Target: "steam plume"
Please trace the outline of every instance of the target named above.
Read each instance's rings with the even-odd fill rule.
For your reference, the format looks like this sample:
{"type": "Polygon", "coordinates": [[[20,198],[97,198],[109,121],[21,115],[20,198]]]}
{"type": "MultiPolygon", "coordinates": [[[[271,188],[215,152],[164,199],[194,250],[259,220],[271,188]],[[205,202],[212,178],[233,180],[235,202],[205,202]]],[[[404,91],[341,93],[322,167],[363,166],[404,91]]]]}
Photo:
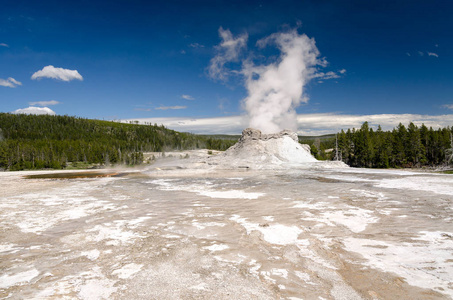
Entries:
{"type": "Polygon", "coordinates": [[[285,33],[276,33],[264,39],[258,41],[257,45],[261,47],[271,44],[275,44],[281,52],[280,57],[277,62],[262,66],[256,66],[249,62],[245,63],[242,72],[245,77],[245,86],[248,92],[248,96],[243,101],[243,106],[248,114],[250,127],[257,128],[266,133],[271,133],[286,129],[297,130],[297,121],[295,108],[303,102],[307,102],[308,98],[304,94],[304,87],[309,80],[314,77],[316,65],[324,64],[324,62],[318,59],[319,52],[315,45],[315,41],[304,34],[300,36],[295,29],[285,33]]]}
{"type": "MultiPolygon", "coordinates": [[[[257,47],[262,48],[273,44],[280,50],[280,55],[275,62],[265,65],[255,65],[251,59],[243,59],[241,70],[231,71],[224,67],[227,62],[238,61],[239,51],[245,47],[246,35],[234,38],[229,30],[219,29],[223,42],[217,47],[218,55],[211,60],[211,64],[209,69],[211,77],[215,79],[226,79],[226,72],[244,75],[244,85],[249,95],[242,101],[243,107],[246,112],[250,127],[256,128],[265,133],[273,133],[286,129],[297,130],[297,119],[295,108],[309,100],[304,91],[304,87],[312,78],[325,79],[340,78],[339,74],[331,71],[326,73],[317,72],[316,66],[326,66],[327,62],[319,57],[320,53],[315,45],[315,41],[304,34],[300,34],[294,29],[284,32],[275,33],[257,42],[257,47]]],[[[344,74],[347,70],[341,70],[340,74],[344,74]]]]}

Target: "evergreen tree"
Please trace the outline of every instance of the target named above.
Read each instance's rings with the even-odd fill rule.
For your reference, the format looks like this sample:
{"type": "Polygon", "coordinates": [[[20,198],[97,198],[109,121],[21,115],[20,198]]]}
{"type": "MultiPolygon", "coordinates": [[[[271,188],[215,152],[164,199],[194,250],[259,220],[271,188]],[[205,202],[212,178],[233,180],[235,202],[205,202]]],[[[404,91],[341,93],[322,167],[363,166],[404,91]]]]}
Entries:
{"type": "Polygon", "coordinates": [[[421,140],[420,134],[420,130],[411,122],[408,127],[407,132],[407,144],[405,148],[407,160],[410,166],[420,166],[420,163],[425,160],[425,150],[421,140]]]}

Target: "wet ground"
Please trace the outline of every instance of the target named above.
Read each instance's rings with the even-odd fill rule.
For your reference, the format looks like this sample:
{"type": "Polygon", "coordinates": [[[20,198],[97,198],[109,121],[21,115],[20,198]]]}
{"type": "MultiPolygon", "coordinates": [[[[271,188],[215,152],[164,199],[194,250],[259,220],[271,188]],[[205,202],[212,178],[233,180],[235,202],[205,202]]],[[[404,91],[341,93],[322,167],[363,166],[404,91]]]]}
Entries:
{"type": "Polygon", "coordinates": [[[18,172],[0,173],[0,298],[8,299],[453,299],[453,175],[447,175],[388,170],[347,169],[244,170],[218,170],[156,169],[152,166],[139,172],[115,171],[103,173],[122,176],[78,176],[70,179],[28,178],[24,175],[48,174],[45,172],[18,172]]]}

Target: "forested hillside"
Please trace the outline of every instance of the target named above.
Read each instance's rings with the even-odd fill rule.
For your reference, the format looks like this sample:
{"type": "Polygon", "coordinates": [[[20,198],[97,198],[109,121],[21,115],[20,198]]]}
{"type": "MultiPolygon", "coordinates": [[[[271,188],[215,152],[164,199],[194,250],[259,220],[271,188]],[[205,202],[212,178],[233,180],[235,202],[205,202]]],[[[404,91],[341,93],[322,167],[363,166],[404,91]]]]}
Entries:
{"type": "MultiPolygon", "coordinates": [[[[204,136],[177,132],[161,126],[129,124],[64,116],[34,115],[0,113],[0,170],[42,169],[47,168],[60,169],[79,164],[83,166],[94,165],[117,164],[135,165],[143,163],[143,152],[161,152],[173,150],[202,149],[225,150],[234,144],[240,136],[204,136]]],[[[383,131],[380,127],[373,131],[366,122],[358,129],[348,129],[337,134],[338,145],[337,152],[335,134],[318,137],[299,137],[300,142],[311,144],[312,153],[319,159],[334,159],[336,152],[341,160],[351,166],[358,167],[387,168],[437,166],[453,163],[453,128],[448,127],[434,130],[423,125],[418,127],[411,123],[406,127],[401,124],[391,131],[383,131]]]]}
{"type": "MultiPolygon", "coordinates": [[[[453,128],[450,127],[439,129],[428,128],[424,125],[418,127],[411,122],[407,127],[401,123],[391,131],[383,131],[380,126],[374,132],[365,121],[359,130],[352,129],[338,133],[338,154],[340,159],[349,165],[356,167],[389,168],[435,166],[439,166],[446,165],[453,162],[453,128]]],[[[318,141],[318,145],[312,144],[312,152],[320,158],[334,159],[336,153],[335,148],[335,137],[322,141],[318,141]],[[324,153],[327,148],[335,150],[329,153],[324,153]]]]}
{"type": "Polygon", "coordinates": [[[48,168],[61,169],[78,162],[89,164],[124,164],[131,165],[143,163],[143,152],[205,148],[219,150],[224,150],[236,142],[234,140],[218,139],[177,132],[158,125],[143,125],[129,124],[64,116],[12,114],[0,113],[0,169],[9,170],[37,169],[48,168]]]}

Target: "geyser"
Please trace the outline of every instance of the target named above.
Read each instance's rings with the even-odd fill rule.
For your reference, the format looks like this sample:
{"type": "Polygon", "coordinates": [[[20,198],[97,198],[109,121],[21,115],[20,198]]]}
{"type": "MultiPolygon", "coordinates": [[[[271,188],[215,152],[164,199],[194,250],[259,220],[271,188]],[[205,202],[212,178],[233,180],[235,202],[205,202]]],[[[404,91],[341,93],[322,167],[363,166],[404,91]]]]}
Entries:
{"type": "Polygon", "coordinates": [[[251,128],[243,130],[242,135],[239,141],[225,152],[225,155],[240,158],[245,158],[251,160],[256,157],[261,161],[276,162],[304,163],[317,161],[311,154],[308,145],[302,145],[298,143],[298,137],[296,133],[288,130],[284,130],[278,133],[270,134],[264,134],[259,130],[251,128]]]}
{"type": "Polygon", "coordinates": [[[210,158],[207,163],[221,169],[234,169],[238,168],[257,169],[294,169],[303,168],[343,168],[348,166],[340,161],[319,161],[311,155],[309,146],[300,144],[296,133],[289,130],[283,130],[278,133],[268,134],[263,134],[259,129],[248,128],[242,131],[242,135],[238,142],[223,153],[210,158]]]}
{"type": "Polygon", "coordinates": [[[264,134],[258,129],[248,128],[242,131],[242,136],[236,144],[217,157],[213,158],[212,162],[223,167],[229,166],[235,168],[268,169],[279,168],[287,164],[296,164],[313,163],[318,162],[310,153],[308,145],[303,145],[299,144],[297,134],[291,131],[287,130],[272,134],[264,134]]]}

